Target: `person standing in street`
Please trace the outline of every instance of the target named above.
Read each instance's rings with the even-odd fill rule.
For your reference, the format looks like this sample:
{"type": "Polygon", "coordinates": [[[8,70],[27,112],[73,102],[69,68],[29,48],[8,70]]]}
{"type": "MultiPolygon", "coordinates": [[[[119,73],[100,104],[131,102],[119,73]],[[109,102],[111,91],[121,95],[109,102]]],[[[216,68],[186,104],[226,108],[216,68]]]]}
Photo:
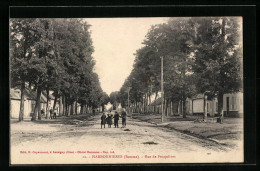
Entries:
{"type": "Polygon", "coordinates": [[[107,120],[108,122],[108,127],[111,128],[112,122],[112,114],[108,114],[107,120]]]}
{"type": "Polygon", "coordinates": [[[101,117],[101,129],[102,129],[103,124],[105,129],[106,120],[106,116],[104,112],[101,117]]]}
{"type": "Polygon", "coordinates": [[[122,128],[125,128],[126,126],[126,112],[124,108],[121,115],[122,119],[122,128]]]}
{"type": "Polygon", "coordinates": [[[119,115],[116,111],[115,114],[113,118],[114,118],[114,124],[115,128],[118,128],[118,125],[119,115]]]}
{"type": "Polygon", "coordinates": [[[52,107],[50,110],[50,119],[53,119],[54,113],[52,107]]]}
{"type": "Polygon", "coordinates": [[[53,119],[56,119],[57,108],[58,107],[54,108],[53,119]]]}

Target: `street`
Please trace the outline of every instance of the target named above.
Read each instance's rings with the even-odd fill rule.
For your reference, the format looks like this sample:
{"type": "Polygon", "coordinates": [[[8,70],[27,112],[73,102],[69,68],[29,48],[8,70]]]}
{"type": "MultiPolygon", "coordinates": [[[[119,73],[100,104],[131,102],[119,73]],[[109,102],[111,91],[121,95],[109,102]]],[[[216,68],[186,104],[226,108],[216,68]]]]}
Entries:
{"type": "Polygon", "coordinates": [[[157,126],[146,122],[142,122],[136,119],[127,118],[127,124],[126,128],[121,128],[121,118],[119,121],[119,128],[109,128],[101,129],[100,124],[100,118],[101,114],[91,116],[81,115],[76,115],[68,117],[59,117],[53,120],[45,120],[34,122],[25,121],[23,122],[11,122],[11,147],[12,163],[25,163],[29,164],[36,163],[40,164],[49,163],[57,164],[62,163],[79,163],[83,164],[92,163],[166,163],[173,163],[186,162],[190,163],[203,162],[213,162],[219,156],[218,162],[225,161],[233,161],[240,160],[241,155],[237,155],[236,149],[231,149],[212,141],[198,138],[165,128],[160,128],[157,126]],[[112,157],[108,155],[114,155],[112,157]]]}

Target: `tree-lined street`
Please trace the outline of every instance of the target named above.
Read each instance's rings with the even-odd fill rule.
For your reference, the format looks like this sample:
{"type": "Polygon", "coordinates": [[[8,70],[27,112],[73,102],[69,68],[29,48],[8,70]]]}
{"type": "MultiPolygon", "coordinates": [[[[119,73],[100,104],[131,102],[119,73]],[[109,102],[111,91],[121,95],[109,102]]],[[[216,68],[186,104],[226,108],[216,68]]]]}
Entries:
{"type": "Polygon", "coordinates": [[[92,39],[93,31],[87,19],[79,18],[10,18],[10,108],[11,160],[15,163],[69,163],[152,163],[233,162],[243,162],[243,70],[242,17],[174,17],[157,24],[146,23],[146,19],[141,20],[146,27],[136,28],[140,19],[126,20],[136,24],[128,28],[121,19],[116,19],[108,25],[103,26],[107,19],[91,19],[102,21],[97,22],[101,28],[105,27],[104,34],[92,39]],[[138,29],[146,32],[141,45],[134,52],[130,50],[135,45],[130,43],[132,39],[126,36],[127,31],[131,30],[134,37],[138,29]],[[119,128],[107,128],[115,114],[119,119],[119,128]],[[114,84],[108,84],[113,91],[105,91],[101,80],[114,84]],[[115,73],[129,73],[124,79],[117,77],[115,73]],[[126,128],[121,128],[121,122],[127,115],[126,128]],[[101,117],[102,113],[102,124],[106,123],[106,128],[101,128],[101,117]],[[95,49],[99,50],[99,56],[94,55],[95,49]],[[105,72],[114,73],[107,78],[105,72]],[[105,61],[116,65],[104,65],[105,61]],[[113,90],[120,85],[121,89],[113,90]],[[117,155],[110,159],[109,155],[117,155]],[[129,53],[133,58],[129,60],[129,53]],[[117,27],[111,27],[114,23],[117,27]],[[150,29],[145,30],[148,25],[150,29]]]}
{"type": "MultiPolygon", "coordinates": [[[[11,142],[13,146],[11,155],[19,157],[19,162],[23,162],[22,156],[27,156],[35,157],[35,154],[20,154],[20,151],[40,151],[48,149],[47,151],[72,151],[76,152],[81,150],[84,151],[108,151],[106,152],[114,151],[114,155],[123,155],[144,157],[145,156],[157,155],[166,156],[171,155],[176,157],[161,161],[164,162],[176,162],[181,160],[187,162],[197,162],[203,159],[201,157],[213,157],[222,153],[227,154],[226,152],[233,152],[242,147],[236,147],[234,150],[227,146],[224,146],[212,141],[198,138],[172,130],[161,128],[152,124],[135,119],[127,119],[127,128],[110,128],[100,129],[100,119],[101,115],[100,115],[87,116],[81,115],[68,117],[61,117],[56,120],[46,121],[48,120],[39,121],[30,124],[29,121],[12,123],[11,130],[11,142]],[[187,161],[182,158],[187,152],[192,153],[196,153],[200,155],[196,158],[187,157],[187,161]],[[21,139],[24,141],[19,142],[21,139]]],[[[83,158],[84,154],[71,154],[71,159],[67,163],[79,162],[88,163],[90,159],[93,163],[109,162],[103,159],[94,159],[92,158],[87,160],[83,158]]],[[[58,163],[68,156],[63,156],[61,155],[57,158],[50,155],[37,154],[43,159],[40,161],[44,163],[44,158],[47,157],[53,158],[53,163],[58,163]]],[[[147,163],[160,160],[156,159],[146,160],[147,163]]],[[[127,162],[130,160],[121,160],[120,163],[127,162]]],[[[84,155],[90,156],[94,154],[89,153],[84,155]]],[[[35,159],[30,162],[37,162],[36,157],[35,159]]],[[[225,157],[219,160],[224,160],[227,158],[225,157]]]]}

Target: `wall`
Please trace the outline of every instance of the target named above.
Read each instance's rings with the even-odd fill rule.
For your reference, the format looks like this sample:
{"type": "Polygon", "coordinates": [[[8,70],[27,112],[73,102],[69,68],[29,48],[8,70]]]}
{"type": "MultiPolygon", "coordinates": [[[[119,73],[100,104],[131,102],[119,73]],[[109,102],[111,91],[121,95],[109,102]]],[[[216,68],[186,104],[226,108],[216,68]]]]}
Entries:
{"type": "Polygon", "coordinates": [[[237,115],[242,116],[244,112],[243,111],[243,93],[239,92],[240,93],[228,94],[224,94],[223,99],[223,111],[226,116],[227,112],[227,97],[229,97],[229,109],[230,117],[232,114],[232,116],[234,115],[239,116],[237,115]]]}
{"type": "MultiPolygon", "coordinates": [[[[20,106],[20,100],[15,100],[11,99],[10,102],[10,117],[13,118],[19,118],[20,106]]],[[[31,110],[31,105],[30,101],[26,100],[24,102],[24,118],[29,117],[30,117],[30,112],[32,109],[31,110]]]]}
{"type": "Polygon", "coordinates": [[[204,99],[194,99],[193,102],[193,113],[203,113],[204,112],[203,108],[204,104],[204,99]]]}
{"type": "Polygon", "coordinates": [[[10,103],[11,101],[10,106],[10,117],[13,118],[19,118],[20,104],[20,100],[11,100],[10,103]]]}

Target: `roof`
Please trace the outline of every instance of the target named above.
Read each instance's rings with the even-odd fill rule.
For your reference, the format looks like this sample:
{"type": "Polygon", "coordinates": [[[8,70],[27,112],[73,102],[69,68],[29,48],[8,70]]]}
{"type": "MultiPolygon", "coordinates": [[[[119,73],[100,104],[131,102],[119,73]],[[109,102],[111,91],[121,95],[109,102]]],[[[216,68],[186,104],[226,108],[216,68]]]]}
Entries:
{"type": "Polygon", "coordinates": [[[10,89],[10,99],[20,100],[21,98],[20,94],[20,90],[18,89],[10,89]]]}
{"type": "MultiPolygon", "coordinates": [[[[46,91],[42,91],[42,95],[44,95],[46,99],[47,102],[47,92],[46,91]]],[[[55,99],[55,98],[50,91],[49,95],[49,99],[55,99]]]]}
{"type": "Polygon", "coordinates": [[[199,99],[204,98],[204,95],[202,94],[198,94],[193,96],[192,95],[192,99],[199,99]]]}
{"type": "MultiPolygon", "coordinates": [[[[36,100],[37,97],[36,92],[27,88],[25,88],[24,93],[24,95],[25,99],[34,100],[36,100]]],[[[21,93],[20,89],[10,89],[10,99],[19,100],[21,99],[21,93]]],[[[45,103],[47,102],[47,98],[42,94],[41,95],[41,103],[45,103]]]]}

